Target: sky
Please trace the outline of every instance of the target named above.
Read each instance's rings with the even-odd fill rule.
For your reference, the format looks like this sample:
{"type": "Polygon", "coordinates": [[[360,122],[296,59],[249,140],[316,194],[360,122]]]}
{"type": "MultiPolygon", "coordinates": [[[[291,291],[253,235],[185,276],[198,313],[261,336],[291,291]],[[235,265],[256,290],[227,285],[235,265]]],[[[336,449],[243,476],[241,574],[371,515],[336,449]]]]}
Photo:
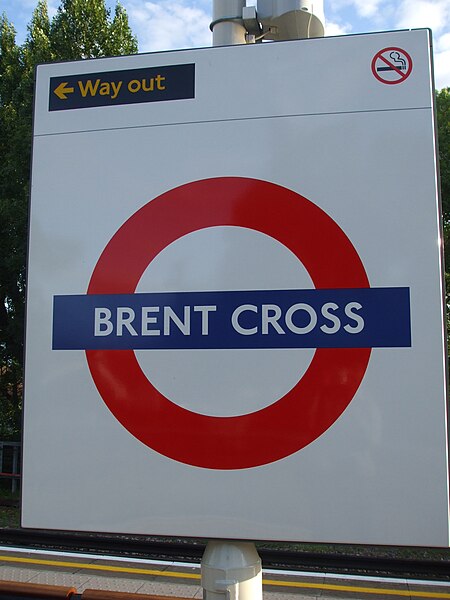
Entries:
{"type": "MultiPolygon", "coordinates": [[[[326,35],[339,35],[401,29],[428,27],[433,30],[434,64],[436,88],[450,87],[450,0],[324,0],[326,35]]],[[[127,11],[132,30],[137,35],[140,52],[145,52],[209,46],[211,42],[210,29],[212,0],[120,0],[127,11]]],[[[15,26],[17,33],[17,42],[22,43],[26,36],[26,27],[38,0],[0,0],[0,13],[5,12],[8,18],[15,26]]],[[[59,0],[48,0],[50,18],[54,15],[59,4],[59,0]]],[[[115,0],[106,0],[106,5],[114,10],[115,0]]],[[[247,0],[247,5],[251,6],[256,4],[256,0],[247,0]]]]}

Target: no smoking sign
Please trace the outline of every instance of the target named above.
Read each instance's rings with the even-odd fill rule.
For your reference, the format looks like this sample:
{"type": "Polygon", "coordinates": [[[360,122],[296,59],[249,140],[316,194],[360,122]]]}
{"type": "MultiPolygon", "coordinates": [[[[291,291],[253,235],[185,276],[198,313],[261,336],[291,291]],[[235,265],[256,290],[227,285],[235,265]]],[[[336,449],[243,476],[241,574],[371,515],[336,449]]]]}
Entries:
{"type": "MultiPolygon", "coordinates": [[[[94,270],[86,296],[55,296],[53,349],[85,349],[91,375],[101,396],[113,414],[132,435],[157,452],[183,463],[213,469],[241,469],[271,463],[302,449],[324,433],[344,411],[358,390],[368,365],[372,347],[410,347],[409,289],[405,288],[370,288],[369,280],[359,255],[343,231],[324,211],[307,199],[289,189],[261,180],[229,177],[196,181],[171,190],[149,202],[126,221],[107,245],[94,270]],[[263,349],[314,348],[315,352],[309,367],[288,392],[262,409],[234,416],[209,416],[183,408],[160,392],[144,373],[135,355],[135,350],[204,350],[225,349],[230,352],[263,349]],[[175,290],[170,293],[136,293],[137,286],[148,265],[165,249],[185,236],[204,229],[224,226],[256,231],[278,241],[293,254],[309,273],[315,289],[234,290],[194,291],[175,290]]],[[[257,389],[260,382],[251,380],[250,385],[257,389]]]]}
{"type": "Polygon", "coordinates": [[[373,58],[371,66],[372,72],[376,79],[382,83],[392,85],[403,83],[408,78],[412,71],[413,67],[413,63],[410,54],[403,49],[398,47],[387,47],[378,52],[373,58]]]}

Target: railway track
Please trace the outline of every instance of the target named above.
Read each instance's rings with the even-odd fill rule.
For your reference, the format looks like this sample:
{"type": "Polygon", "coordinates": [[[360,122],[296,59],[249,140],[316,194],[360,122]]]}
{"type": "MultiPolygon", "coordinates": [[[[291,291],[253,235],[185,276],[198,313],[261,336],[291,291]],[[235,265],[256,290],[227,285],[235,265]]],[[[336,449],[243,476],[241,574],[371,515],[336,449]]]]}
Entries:
{"type": "MultiPolygon", "coordinates": [[[[169,540],[158,538],[139,536],[132,537],[128,536],[44,531],[36,530],[0,529],[0,544],[5,545],[48,550],[56,550],[155,559],[189,562],[200,562],[206,543],[189,540],[169,540]]],[[[440,559],[428,559],[370,556],[348,552],[316,552],[273,549],[262,546],[258,550],[265,568],[359,575],[402,577],[417,579],[434,579],[442,581],[450,581],[450,555],[440,559]]]]}

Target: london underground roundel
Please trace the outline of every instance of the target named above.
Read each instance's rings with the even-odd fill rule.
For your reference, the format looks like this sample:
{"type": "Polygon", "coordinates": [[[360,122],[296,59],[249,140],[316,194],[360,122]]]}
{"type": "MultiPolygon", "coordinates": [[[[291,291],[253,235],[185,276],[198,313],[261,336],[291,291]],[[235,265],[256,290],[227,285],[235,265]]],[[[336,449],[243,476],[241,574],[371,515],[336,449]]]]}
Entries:
{"type": "MultiPolygon", "coordinates": [[[[87,349],[86,353],[89,369],[102,398],[115,417],[136,438],[159,453],[186,464],[213,469],[242,469],[270,463],[291,455],[319,437],[337,420],[353,398],[364,376],[371,352],[369,347],[318,347],[305,374],[289,392],[269,406],[248,414],[227,417],[207,416],[182,408],[158,391],[144,374],[132,349],[87,349]]],[[[88,286],[88,296],[117,295],[133,295],[144,271],[155,257],[172,242],[201,229],[219,226],[234,226],[252,229],[272,237],[288,248],[306,268],[317,290],[363,289],[369,287],[367,275],[357,252],[343,231],[326,213],[304,197],[286,188],[260,180],[230,177],[201,180],[186,184],[165,193],[146,204],[122,225],[107,245],[97,263],[88,286]]],[[[289,323],[294,333],[310,331],[313,311],[302,303],[296,303],[290,309],[289,323]],[[294,312],[307,308],[308,324],[295,323],[294,312]]],[[[234,324],[246,342],[257,328],[244,323],[244,309],[254,318],[258,306],[249,302],[233,312],[234,324]]],[[[207,317],[215,317],[217,305],[200,306],[204,334],[207,317]]],[[[148,309],[143,318],[146,334],[156,318],[148,309]]],[[[124,331],[133,333],[129,311],[121,323],[124,331]]],[[[335,318],[329,324],[329,331],[337,324],[335,318]]]]}

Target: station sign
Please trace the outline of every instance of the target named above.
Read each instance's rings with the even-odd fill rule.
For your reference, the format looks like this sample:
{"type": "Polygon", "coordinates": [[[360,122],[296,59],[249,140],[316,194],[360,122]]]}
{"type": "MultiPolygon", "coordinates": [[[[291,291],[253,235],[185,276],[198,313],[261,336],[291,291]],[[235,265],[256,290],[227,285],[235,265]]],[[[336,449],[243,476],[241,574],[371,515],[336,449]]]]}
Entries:
{"type": "Polygon", "coordinates": [[[139,534],[318,542],[448,546],[449,514],[445,348],[442,272],[429,30],[419,30],[141,55],[40,66],[37,75],[29,254],[22,524],[26,527],[139,534]],[[76,498],[64,491],[76,484],[76,498]],[[339,84],[340,94],[329,94],[339,84]]]}

